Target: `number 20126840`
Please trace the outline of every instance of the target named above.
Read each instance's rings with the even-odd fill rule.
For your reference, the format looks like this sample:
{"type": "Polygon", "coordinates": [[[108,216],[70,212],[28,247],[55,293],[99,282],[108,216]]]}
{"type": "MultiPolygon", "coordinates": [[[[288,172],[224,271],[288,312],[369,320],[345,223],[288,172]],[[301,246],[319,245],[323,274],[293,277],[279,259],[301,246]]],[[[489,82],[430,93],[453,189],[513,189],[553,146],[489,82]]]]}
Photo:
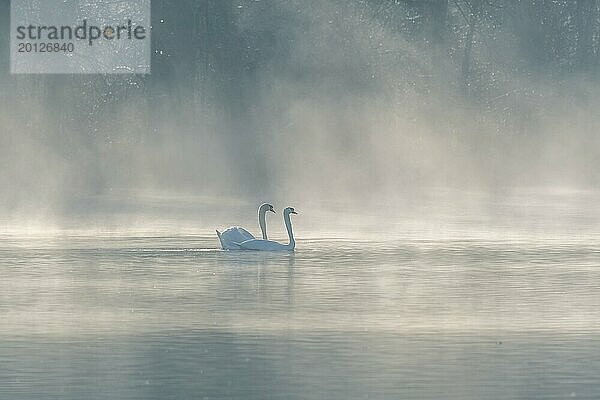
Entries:
{"type": "Polygon", "coordinates": [[[18,43],[17,48],[18,52],[23,53],[58,53],[62,52],[67,53],[72,53],[74,50],[74,43],[18,43]]]}

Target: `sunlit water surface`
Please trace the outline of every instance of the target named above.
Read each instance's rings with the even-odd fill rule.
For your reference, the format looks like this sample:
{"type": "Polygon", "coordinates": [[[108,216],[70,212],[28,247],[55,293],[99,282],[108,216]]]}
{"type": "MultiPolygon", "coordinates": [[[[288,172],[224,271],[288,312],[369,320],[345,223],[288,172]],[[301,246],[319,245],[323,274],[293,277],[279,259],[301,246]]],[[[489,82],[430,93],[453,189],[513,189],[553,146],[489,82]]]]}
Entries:
{"type": "Polygon", "coordinates": [[[101,235],[3,236],[0,245],[0,399],[8,399],[358,399],[529,399],[600,398],[600,244],[589,228],[582,237],[574,233],[500,235],[466,228],[441,235],[416,231],[383,239],[371,234],[367,240],[300,236],[297,252],[290,254],[219,251],[214,235],[101,235]]]}

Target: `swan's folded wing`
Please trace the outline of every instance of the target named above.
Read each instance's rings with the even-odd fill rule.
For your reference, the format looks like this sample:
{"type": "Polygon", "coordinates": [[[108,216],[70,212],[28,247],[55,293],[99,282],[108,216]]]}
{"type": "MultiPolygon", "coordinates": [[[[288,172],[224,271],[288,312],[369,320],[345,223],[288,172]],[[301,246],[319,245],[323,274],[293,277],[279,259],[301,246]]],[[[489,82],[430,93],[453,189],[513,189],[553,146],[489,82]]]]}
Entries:
{"type": "Polygon", "coordinates": [[[238,229],[239,234],[245,238],[242,242],[248,240],[254,239],[255,237],[249,232],[243,228],[239,227],[235,227],[238,229]]]}
{"type": "Polygon", "coordinates": [[[230,227],[219,235],[219,240],[220,238],[222,248],[226,250],[232,250],[239,249],[238,243],[245,242],[243,241],[254,239],[253,235],[243,228],[237,227],[230,227]]]}
{"type": "Polygon", "coordinates": [[[231,227],[221,233],[221,237],[228,242],[236,242],[240,243],[244,241],[254,239],[253,235],[243,228],[237,227],[231,227]]]}

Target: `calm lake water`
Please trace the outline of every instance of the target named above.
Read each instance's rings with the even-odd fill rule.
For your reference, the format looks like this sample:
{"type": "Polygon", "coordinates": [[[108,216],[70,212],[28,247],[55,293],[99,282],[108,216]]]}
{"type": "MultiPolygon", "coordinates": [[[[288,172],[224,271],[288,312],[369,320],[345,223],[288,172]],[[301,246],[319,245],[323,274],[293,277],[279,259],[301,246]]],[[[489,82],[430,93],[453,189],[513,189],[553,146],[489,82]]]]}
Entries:
{"type": "Polygon", "coordinates": [[[3,235],[0,245],[0,399],[368,399],[531,399],[600,398],[600,243],[595,229],[575,229],[570,215],[565,223],[572,231],[565,232],[549,218],[547,224],[525,223],[518,216],[512,221],[521,228],[507,235],[499,222],[493,232],[472,221],[438,225],[440,230],[411,228],[378,241],[375,226],[362,226],[369,239],[302,235],[300,228],[297,252],[289,254],[218,251],[216,237],[210,233],[156,236],[121,234],[3,235]]]}

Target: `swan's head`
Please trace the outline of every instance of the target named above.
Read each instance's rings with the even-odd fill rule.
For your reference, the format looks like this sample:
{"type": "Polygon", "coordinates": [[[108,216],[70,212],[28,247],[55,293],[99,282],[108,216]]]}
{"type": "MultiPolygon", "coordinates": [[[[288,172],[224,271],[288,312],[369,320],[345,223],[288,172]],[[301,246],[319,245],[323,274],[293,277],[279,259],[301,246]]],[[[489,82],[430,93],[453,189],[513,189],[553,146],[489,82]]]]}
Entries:
{"type": "Polygon", "coordinates": [[[263,212],[269,211],[275,213],[275,211],[272,204],[265,203],[260,206],[259,211],[265,211],[263,212]]]}
{"type": "Polygon", "coordinates": [[[288,214],[286,215],[293,214],[297,214],[297,213],[294,209],[293,207],[288,207],[284,210],[284,214],[288,214]]]}

